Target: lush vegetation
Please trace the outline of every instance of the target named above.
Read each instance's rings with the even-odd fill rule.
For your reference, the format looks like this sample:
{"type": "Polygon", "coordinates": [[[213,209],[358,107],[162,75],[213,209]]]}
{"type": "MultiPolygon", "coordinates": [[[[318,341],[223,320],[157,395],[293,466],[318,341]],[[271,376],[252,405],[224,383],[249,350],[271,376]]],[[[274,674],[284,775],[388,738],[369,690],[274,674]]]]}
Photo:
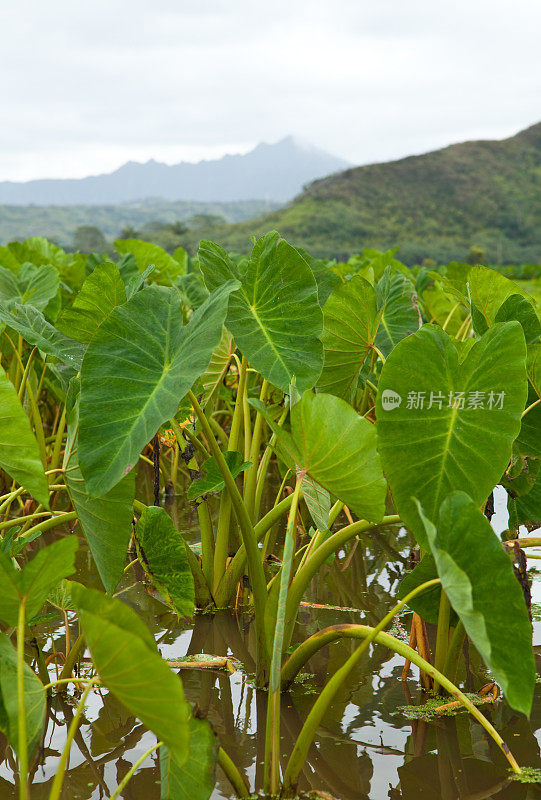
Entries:
{"type": "Polygon", "coordinates": [[[353,168],[313,183],[287,207],[255,220],[212,232],[226,248],[244,253],[248,237],[275,227],[314,255],[324,258],[346,258],[357,249],[360,241],[364,247],[387,248],[400,244],[400,258],[408,264],[420,263],[428,257],[441,264],[453,260],[465,261],[472,246],[482,247],[489,263],[501,264],[517,262],[541,264],[541,235],[538,221],[541,215],[541,122],[510,139],[502,141],[477,141],[459,144],[434,152],[393,162],[353,168]]]}
{"type": "Polygon", "coordinates": [[[541,523],[541,377],[541,324],[535,298],[506,277],[484,266],[453,262],[438,270],[409,269],[389,252],[368,251],[346,263],[322,262],[271,232],[256,241],[248,258],[232,256],[215,242],[203,240],[195,260],[179,247],[173,254],[137,238],[117,241],[117,259],[68,253],[38,237],[0,249],[1,390],[0,609],[0,725],[16,755],[20,800],[33,794],[29,779],[44,733],[48,696],[69,691],[74,710],[48,800],[59,800],[70,754],[90,694],[99,688],[110,693],[156,736],[151,748],[126,772],[112,798],[118,798],[146,756],[160,749],[161,800],[210,797],[218,762],[239,798],[250,795],[244,778],[207,721],[194,716],[172,664],[163,659],[145,622],[114,593],[123,575],[141,564],[147,581],[181,619],[201,610],[240,605],[253,620],[254,684],[268,696],[264,778],[259,790],[292,798],[319,724],[373,643],[385,647],[419,668],[424,687],[463,706],[484,729],[518,776],[522,767],[487,716],[458,683],[466,642],[479,653],[512,710],[530,714],[535,678],[524,549],[541,544],[541,538],[519,536],[520,525],[532,530],[541,523]],[[309,584],[334,554],[386,526],[406,527],[416,541],[417,564],[402,582],[399,602],[374,625],[342,624],[319,630],[291,649],[293,629],[309,584]],[[285,762],[280,749],[281,694],[321,648],[343,637],[358,642],[316,698],[285,762]],[[61,675],[52,675],[33,630],[50,606],[78,615],[79,638],[66,641],[61,675]],[[190,547],[162,505],[163,492],[183,491],[197,507],[201,544],[190,547]],[[499,483],[507,490],[510,528],[501,542],[490,527],[492,492],[499,483]],[[75,556],[84,539],[95,564],[95,580],[84,586],[75,570],[75,556]],[[405,606],[413,611],[409,645],[387,630],[405,606]],[[149,461],[154,473],[153,499],[141,494],[134,478],[149,461]],[[438,626],[432,654],[428,642],[426,623],[438,626]]]}

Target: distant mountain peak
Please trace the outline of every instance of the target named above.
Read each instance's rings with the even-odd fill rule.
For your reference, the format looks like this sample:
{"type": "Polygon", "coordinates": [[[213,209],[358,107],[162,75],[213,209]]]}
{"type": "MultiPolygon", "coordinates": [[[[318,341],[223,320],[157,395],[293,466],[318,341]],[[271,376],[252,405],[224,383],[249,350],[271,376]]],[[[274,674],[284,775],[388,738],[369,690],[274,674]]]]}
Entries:
{"type": "Polygon", "coordinates": [[[260,199],[275,202],[286,202],[298,194],[306,183],[326,176],[350,166],[347,162],[314,147],[290,135],[274,143],[260,143],[247,154],[230,154],[218,159],[167,165],[152,158],[145,162],[128,161],[113,172],[79,179],[46,179],[23,182],[0,182],[0,204],[31,205],[99,205],[135,202],[151,197],[172,201],[225,202],[260,199]]]}

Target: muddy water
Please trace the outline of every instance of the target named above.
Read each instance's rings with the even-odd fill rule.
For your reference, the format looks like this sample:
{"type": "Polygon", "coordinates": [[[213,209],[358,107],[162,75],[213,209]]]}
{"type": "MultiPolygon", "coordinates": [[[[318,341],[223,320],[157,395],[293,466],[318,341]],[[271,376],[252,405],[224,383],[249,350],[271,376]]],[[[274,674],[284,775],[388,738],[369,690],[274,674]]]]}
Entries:
{"type": "MultiPolygon", "coordinates": [[[[404,662],[377,645],[353,675],[320,727],[301,778],[303,789],[318,789],[343,800],[399,800],[498,798],[504,800],[539,797],[535,786],[508,782],[507,763],[478,724],[464,714],[430,721],[408,718],[401,707],[424,702],[415,669],[406,683],[399,680],[404,662]]],[[[235,672],[182,670],[185,694],[213,724],[224,747],[253,788],[262,786],[266,696],[252,687],[254,627],[248,615],[225,612],[198,615],[192,622],[180,625],[166,606],[130,573],[120,587],[122,599],[138,611],[153,632],[162,655],[169,659],[197,653],[232,656],[244,666],[235,672]]],[[[324,567],[305,598],[296,632],[297,640],[336,622],[377,622],[392,605],[412,542],[405,531],[388,530],[365,538],[340,553],[332,566],[324,567]]],[[[63,796],[65,800],[95,800],[109,797],[129,768],[155,742],[155,738],[107,692],[91,694],[81,728],[71,752],[63,796]]],[[[282,700],[282,752],[286,758],[313,702],[329,676],[354,649],[354,642],[334,643],[314,656],[304,677],[282,700]]],[[[487,712],[521,764],[541,767],[541,688],[539,684],[530,722],[500,702],[493,712],[487,712]]],[[[69,696],[54,698],[39,764],[34,765],[32,799],[47,800],[75,703],[69,696]]],[[[123,800],[159,800],[158,755],[150,756],[123,792],[123,800]]],[[[3,739],[0,750],[6,756],[0,767],[0,798],[16,798],[13,755],[3,739]]],[[[36,630],[47,651],[63,649],[65,632],[60,617],[36,630]]],[[[477,690],[486,680],[475,652],[468,653],[468,672],[461,676],[469,690],[477,690]]],[[[175,506],[170,510],[180,529],[195,538],[197,534],[196,520],[187,511],[175,506]]],[[[78,565],[79,578],[88,585],[97,582],[88,552],[81,548],[78,565]]],[[[233,797],[230,786],[219,768],[213,799],[233,797]]],[[[409,628],[409,614],[403,614],[393,632],[403,638],[409,628]]],[[[532,567],[534,602],[541,603],[541,574],[536,578],[532,567]]],[[[500,507],[494,524],[497,530],[506,528],[504,510],[500,507]]],[[[534,643],[541,649],[541,623],[535,623],[534,643]]],[[[72,639],[77,633],[75,621],[70,630],[72,639]]]]}

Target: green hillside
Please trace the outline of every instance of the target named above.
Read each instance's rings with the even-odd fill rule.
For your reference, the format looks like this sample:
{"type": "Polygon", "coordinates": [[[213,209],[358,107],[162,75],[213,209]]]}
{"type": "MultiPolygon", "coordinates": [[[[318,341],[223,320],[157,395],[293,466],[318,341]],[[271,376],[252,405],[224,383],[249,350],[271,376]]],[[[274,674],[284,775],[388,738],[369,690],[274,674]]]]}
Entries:
{"type": "Polygon", "coordinates": [[[275,228],[286,238],[319,257],[345,257],[366,247],[385,249],[400,244],[399,257],[408,263],[419,262],[428,257],[444,264],[453,259],[464,260],[472,246],[482,247],[487,261],[495,263],[528,262],[541,263],[541,127],[540,123],[506,140],[465,142],[422,155],[391,162],[353,168],[313,183],[286,207],[257,219],[212,231],[213,237],[231,249],[243,251],[249,246],[248,238],[275,228]]]}

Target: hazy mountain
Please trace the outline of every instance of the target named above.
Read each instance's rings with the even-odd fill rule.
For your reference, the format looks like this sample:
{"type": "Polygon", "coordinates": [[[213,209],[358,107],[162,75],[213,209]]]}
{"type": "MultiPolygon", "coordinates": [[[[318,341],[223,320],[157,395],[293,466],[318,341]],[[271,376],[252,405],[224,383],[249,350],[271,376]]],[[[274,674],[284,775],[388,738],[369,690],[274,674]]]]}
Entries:
{"type": "Polygon", "coordinates": [[[274,202],[284,202],[295,196],[306,183],[349,166],[347,162],[315,148],[300,143],[290,136],[274,144],[261,143],[246,155],[227,155],[219,159],[192,163],[183,162],[172,166],[152,160],[145,163],[128,162],[114,172],[80,179],[43,179],[24,182],[0,182],[0,203],[15,205],[71,205],[94,204],[105,205],[131,202],[148,198],[161,198],[173,201],[225,202],[258,199],[274,202]]]}
{"type": "Polygon", "coordinates": [[[220,240],[234,251],[250,247],[249,236],[275,229],[288,239],[318,256],[343,257],[367,247],[385,249],[399,245],[399,256],[412,264],[430,256],[443,264],[452,259],[465,259],[470,246],[477,245],[485,249],[487,259],[497,263],[528,262],[541,263],[541,122],[510,138],[499,141],[470,141],[421,155],[390,162],[357,167],[312,183],[288,206],[255,220],[238,224],[222,231],[220,240]]]}

